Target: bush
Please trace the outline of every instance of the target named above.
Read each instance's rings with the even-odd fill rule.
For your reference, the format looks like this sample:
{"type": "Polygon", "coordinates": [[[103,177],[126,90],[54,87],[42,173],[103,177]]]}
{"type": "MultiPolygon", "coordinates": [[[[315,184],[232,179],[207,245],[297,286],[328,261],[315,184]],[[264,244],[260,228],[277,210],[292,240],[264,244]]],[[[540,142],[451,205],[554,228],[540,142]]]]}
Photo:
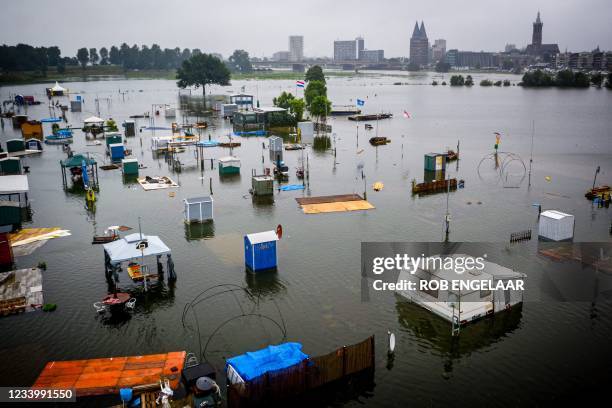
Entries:
{"type": "Polygon", "coordinates": [[[480,86],[484,86],[489,87],[493,85],[493,82],[487,79],[485,79],[480,82],[480,86]]]}
{"type": "Polygon", "coordinates": [[[474,84],[473,79],[471,75],[467,75],[465,81],[465,86],[473,86],[474,84]]]}
{"type": "Polygon", "coordinates": [[[506,86],[510,86],[511,84],[509,80],[504,80],[503,82],[503,86],[506,87],[506,86]]]}
{"type": "Polygon", "coordinates": [[[465,84],[465,80],[463,76],[461,75],[453,75],[452,77],[451,75],[450,84],[452,86],[462,86],[465,84]]]}
{"type": "Polygon", "coordinates": [[[498,87],[500,87],[502,85],[502,81],[500,80],[497,81],[493,84],[498,87]]]}
{"type": "Polygon", "coordinates": [[[433,86],[437,86],[438,84],[438,82],[434,80],[431,84],[433,86]]]}
{"type": "Polygon", "coordinates": [[[441,85],[446,86],[447,85],[446,81],[443,81],[441,85]]]}

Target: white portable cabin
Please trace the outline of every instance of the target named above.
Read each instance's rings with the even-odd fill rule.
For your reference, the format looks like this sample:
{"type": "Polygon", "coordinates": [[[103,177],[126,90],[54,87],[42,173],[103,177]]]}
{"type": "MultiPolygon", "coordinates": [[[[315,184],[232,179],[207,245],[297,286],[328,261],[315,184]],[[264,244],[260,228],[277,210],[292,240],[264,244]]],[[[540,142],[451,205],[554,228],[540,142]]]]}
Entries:
{"type": "Polygon", "coordinates": [[[238,111],[238,105],[236,104],[221,104],[220,107],[220,116],[224,118],[233,117],[234,112],[238,111]]]}
{"type": "Polygon", "coordinates": [[[202,222],[214,219],[213,210],[213,200],[212,196],[205,196],[201,197],[190,198],[184,199],[185,223],[202,222]]]}
{"type": "Polygon", "coordinates": [[[270,151],[282,151],[283,149],[283,139],[277,136],[273,136],[268,139],[269,141],[269,147],[270,151]]]}
{"type": "Polygon", "coordinates": [[[22,208],[28,207],[28,195],[29,187],[27,175],[7,175],[5,176],[0,176],[0,201],[8,201],[22,208]]]}
{"type": "Polygon", "coordinates": [[[298,128],[300,131],[300,143],[305,144],[312,144],[314,141],[314,123],[312,122],[299,122],[298,124],[298,128]]]}
{"type": "Polygon", "coordinates": [[[573,239],[575,218],[572,214],[567,214],[557,210],[546,210],[540,214],[538,231],[539,238],[551,241],[567,241],[573,239]]]}
{"type": "Polygon", "coordinates": [[[168,148],[168,144],[174,140],[171,136],[161,136],[159,137],[152,137],[151,140],[151,146],[154,151],[164,150],[168,148]]]}
{"type": "MultiPolygon", "coordinates": [[[[413,290],[395,290],[398,294],[452,323],[459,324],[464,324],[504,310],[523,302],[523,291],[511,289],[485,290],[452,290],[452,281],[491,281],[493,287],[499,280],[507,284],[511,281],[516,281],[524,279],[526,275],[503,266],[484,260],[484,268],[480,270],[473,269],[459,274],[453,270],[448,270],[438,266],[428,269],[418,268],[414,274],[404,270],[399,273],[398,283],[404,281],[413,282],[417,289],[413,290]],[[424,291],[418,290],[421,280],[429,280],[448,281],[449,290],[424,291]]],[[[429,258],[443,258],[452,257],[475,258],[461,253],[450,255],[436,255],[429,258]]]]}
{"type": "Polygon", "coordinates": [[[165,110],[165,117],[170,118],[175,118],[176,116],[176,109],[173,107],[166,107],[165,110]]]}

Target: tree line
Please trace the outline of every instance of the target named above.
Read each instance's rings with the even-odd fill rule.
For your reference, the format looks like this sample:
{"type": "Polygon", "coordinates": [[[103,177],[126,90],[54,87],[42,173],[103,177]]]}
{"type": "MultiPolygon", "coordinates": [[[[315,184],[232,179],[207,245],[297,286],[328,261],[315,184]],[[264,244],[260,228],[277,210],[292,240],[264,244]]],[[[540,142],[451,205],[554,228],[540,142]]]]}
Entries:
{"type": "MultiPolygon", "coordinates": [[[[539,70],[524,73],[521,85],[528,87],[550,87],[554,86],[559,87],[588,88],[591,84],[600,87],[604,81],[604,77],[601,73],[597,72],[590,74],[579,71],[565,70],[561,70],[555,73],[539,70]]],[[[612,73],[608,73],[605,84],[607,88],[612,88],[612,73]]]]}
{"type": "MultiPolygon", "coordinates": [[[[63,72],[66,66],[73,66],[80,65],[84,70],[89,66],[99,65],[103,66],[110,65],[121,66],[125,69],[178,69],[183,62],[194,56],[202,54],[201,49],[162,48],[157,44],[140,46],[135,44],[130,47],[126,42],[118,46],[114,45],[109,47],[93,48],[81,47],[74,57],[62,56],[60,48],[56,46],[48,47],[35,47],[25,44],[18,44],[14,46],[4,45],[0,46],[0,69],[7,72],[30,71],[38,71],[45,75],[49,67],[57,67],[58,72],[63,72]]],[[[250,72],[252,68],[248,52],[241,50],[236,50],[229,58],[226,64],[232,72],[250,72]]]]}

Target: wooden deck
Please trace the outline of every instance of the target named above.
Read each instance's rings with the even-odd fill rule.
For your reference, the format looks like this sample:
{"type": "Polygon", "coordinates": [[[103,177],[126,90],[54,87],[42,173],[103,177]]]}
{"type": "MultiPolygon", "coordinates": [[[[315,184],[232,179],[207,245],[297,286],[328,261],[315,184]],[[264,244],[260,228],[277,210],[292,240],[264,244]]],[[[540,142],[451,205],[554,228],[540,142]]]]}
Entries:
{"type": "Polygon", "coordinates": [[[348,194],[344,195],[339,195],[312,197],[295,198],[300,205],[305,214],[313,214],[337,212],[341,212],[365,210],[373,209],[376,208],[360,196],[356,194],[348,194]]]}
{"type": "Polygon", "coordinates": [[[47,364],[33,385],[34,388],[75,388],[76,397],[114,394],[118,394],[120,389],[157,384],[161,378],[168,378],[173,389],[177,388],[184,363],[185,351],[141,356],[102,358],[96,359],[65,361],[52,361],[47,364]]]}
{"type": "Polygon", "coordinates": [[[0,273],[0,316],[25,311],[32,311],[41,306],[43,302],[42,275],[42,271],[37,268],[30,268],[0,273]]]}

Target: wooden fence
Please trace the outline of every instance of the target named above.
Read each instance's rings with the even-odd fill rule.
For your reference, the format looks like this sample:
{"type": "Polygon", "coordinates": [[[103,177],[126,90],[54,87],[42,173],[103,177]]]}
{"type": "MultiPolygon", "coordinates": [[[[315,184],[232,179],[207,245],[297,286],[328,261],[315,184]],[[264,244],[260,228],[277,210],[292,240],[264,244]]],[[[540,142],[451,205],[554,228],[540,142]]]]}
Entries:
{"type": "Polygon", "coordinates": [[[227,385],[227,400],[229,408],[238,408],[264,406],[272,405],[277,402],[294,397],[314,389],[349,377],[365,370],[374,369],[375,362],[374,335],[359,343],[342,347],[328,354],[307,359],[296,365],[284,369],[273,371],[244,383],[227,385]]]}

